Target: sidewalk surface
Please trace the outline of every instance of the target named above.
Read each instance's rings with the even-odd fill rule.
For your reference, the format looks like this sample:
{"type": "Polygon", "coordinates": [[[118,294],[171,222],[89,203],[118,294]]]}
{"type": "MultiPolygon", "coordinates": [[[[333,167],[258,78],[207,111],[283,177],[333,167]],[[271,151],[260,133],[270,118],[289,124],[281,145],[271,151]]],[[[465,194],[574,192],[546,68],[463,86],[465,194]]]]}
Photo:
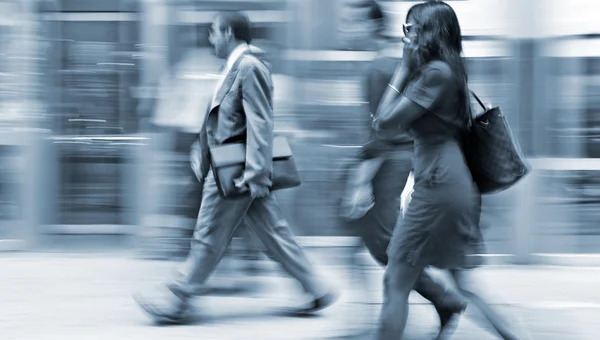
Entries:
{"type": "MultiPolygon", "coordinates": [[[[367,284],[350,274],[349,267],[342,264],[325,264],[317,268],[333,284],[342,290],[340,302],[318,316],[307,318],[292,318],[281,315],[278,309],[296,305],[304,301],[296,284],[278,271],[269,269],[258,275],[249,277],[235,276],[219,271],[213,279],[215,284],[237,282],[242,285],[251,284],[257,288],[256,292],[233,296],[208,296],[197,299],[197,321],[193,325],[161,327],[153,325],[131,299],[131,293],[138,288],[152,287],[162,281],[173,268],[174,262],[146,261],[123,257],[112,257],[34,254],[3,255],[0,259],[0,303],[0,338],[4,340],[31,339],[90,339],[263,339],[325,339],[330,338],[369,339],[368,331],[375,325],[381,302],[381,284],[383,271],[375,266],[366,266],[367,284]]],[[[598,319],[600,315],[600,268],[532,267],[487,267],[480,270],[485,282],[482,288],[501,309],[517,318],[530,333],[533,339],[562,340],[597,339],[600,334],[598,319]]],[[[405,339],[431,339],[436,330],[437,323],[433,309],[421,297],[411,296],[410,315],[405,339]]],[[[459,325],[454,339],[496,339],[492,335],[476,325],[470,316],[475,314],[468,309],[459,325]]]]}

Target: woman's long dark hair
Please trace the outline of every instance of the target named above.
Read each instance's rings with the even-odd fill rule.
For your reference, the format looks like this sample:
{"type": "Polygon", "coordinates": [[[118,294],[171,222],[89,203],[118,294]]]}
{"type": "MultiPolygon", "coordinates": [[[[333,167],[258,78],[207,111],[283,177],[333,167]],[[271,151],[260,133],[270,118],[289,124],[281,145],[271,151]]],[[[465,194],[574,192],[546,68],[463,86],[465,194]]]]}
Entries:
{"type": "Polygon", "coordinates": [[[419,76],[425,65],[430,62],[436,60],[446,62],[451,68],[462,84],[460,91],[460,106],[467,111],[468,105],[466,91],[466,85],[468,79],[466,65],[462,55],[462,37],[461,30],[458,19],[455,12],[449,5],[441,1],[432,0],[412,6],[405,19],[415,23],[417,27],[416,48],[411,61],[411,69],[415,71],[411,78],[419,76]]]}

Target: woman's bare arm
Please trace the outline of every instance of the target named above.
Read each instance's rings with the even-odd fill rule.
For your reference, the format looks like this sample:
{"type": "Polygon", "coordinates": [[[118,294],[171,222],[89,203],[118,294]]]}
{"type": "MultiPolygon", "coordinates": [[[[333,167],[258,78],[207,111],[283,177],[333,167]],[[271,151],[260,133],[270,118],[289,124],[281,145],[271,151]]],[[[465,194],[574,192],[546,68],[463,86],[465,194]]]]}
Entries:
{"type": "Polygon", "coordinates": [[[400,129],[404,129],[408,128],[409,124],[426,113],[426,110],[411,100],[399,94],[396,99],[387,107],[387,110],[379,112],[377,119],[374,122],[374,128],[377,134],[382,138],[386,138],[386,136],[393,136],[400,129]]]}
{"type": "Polygon", "coordinates": [[[386,94],[388,102],[379,107],[374,125],[375,130],[381,138],[386,138],[386,136],[392,136],[400,129],[406,129],[410,127],[410,124],[422,116],[433,107],[439,98],[444,95],[444,91],[451,83],[452,72],[448,65],[442,62],[432,62],[424,69],[419,78],[407,85],[400,91],[396,88],[389,87],[386,94]]]}
{"type": "Polygon", "coordinates": [[[399,65],[394,74],[389,84],[392,86],[388,86],[378,107],[375,117],[378,118],[380,113],[389,111],[394,102],[405,87],[408,80],[409,70],[399,65]]]}

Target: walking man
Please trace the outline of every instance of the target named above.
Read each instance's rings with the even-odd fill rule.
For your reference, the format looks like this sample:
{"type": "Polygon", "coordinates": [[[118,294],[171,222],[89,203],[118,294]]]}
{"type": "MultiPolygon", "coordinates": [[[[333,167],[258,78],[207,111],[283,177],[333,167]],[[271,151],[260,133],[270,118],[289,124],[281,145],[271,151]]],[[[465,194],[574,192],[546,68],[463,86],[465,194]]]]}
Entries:
{"type": "Polygon", "coordinates": [[[300,282],[303,288],[311,297],[309,304],[297,310],[300,314],[316,312],[335,303],[336,297],[317,276],[302,249],[293,236],[274,196],[270,194],[272,170],[272,148],[274,129],[274,119],[272,107],[272,96],[273,88],[270,71],[267,66],[251,53],[249,46],[251,40],[249,19],[241,12],[223,12],[216,17],[210,30],[210,40],[218,57],[226,59],[225,71],[227,75],[217,87],[198,141],[195,152],[199,157],[200,177],[204,179],[202,201],[189,255],[181,267],[180,274],[165,286],[168,299],[160,301],[138,294],[133,298],[154,319],[175,322],[182,322],[192,299],[217,266],[230,242],[237,227],[243,219],[261,241],[272,258],[276,259],[288,273],[300,282]],[[236,142],[245,142],[247,149],[244,175],[236,182],[238,186],[246,186],[249,190],[248,196],[234,199],[227,199],[221,196],[210,166],[209,147],[236,142]]]}

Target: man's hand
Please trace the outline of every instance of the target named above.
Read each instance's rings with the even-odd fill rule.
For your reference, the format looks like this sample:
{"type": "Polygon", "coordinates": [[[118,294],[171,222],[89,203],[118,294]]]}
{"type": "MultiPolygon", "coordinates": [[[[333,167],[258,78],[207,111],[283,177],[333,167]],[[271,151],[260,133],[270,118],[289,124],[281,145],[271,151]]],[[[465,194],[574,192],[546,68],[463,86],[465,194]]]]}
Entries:
{"type": "Polygon", "coordinates": [[[251,197],[256,199],[257,198],[261,198],[267,196],[270,192],[269,187],[261,185],[258,185],[254,183],[245,181],[246,180],[242,178],[240,179],[235,180],[235,184],[238,189],[242,189],[244,188],[249,189],[251,197]]]}
{"type": "Polygon", "coordinates": [[[341,214],[343,218],[350,221],[359,219],[366,215],[367,213],[375,205],[372,185],[370,184],[365,184],[354,187],[346,193],[342,200],[342,212],[341,214]]]}
{"type": "Polygon", "coordinates": [[[198,141],[195,141],[192,145],[190,151],[190,165],[195,175],[199,182],[203,182],[204,178],[203,179],[202,168],[202,155],[198,141]]]}

